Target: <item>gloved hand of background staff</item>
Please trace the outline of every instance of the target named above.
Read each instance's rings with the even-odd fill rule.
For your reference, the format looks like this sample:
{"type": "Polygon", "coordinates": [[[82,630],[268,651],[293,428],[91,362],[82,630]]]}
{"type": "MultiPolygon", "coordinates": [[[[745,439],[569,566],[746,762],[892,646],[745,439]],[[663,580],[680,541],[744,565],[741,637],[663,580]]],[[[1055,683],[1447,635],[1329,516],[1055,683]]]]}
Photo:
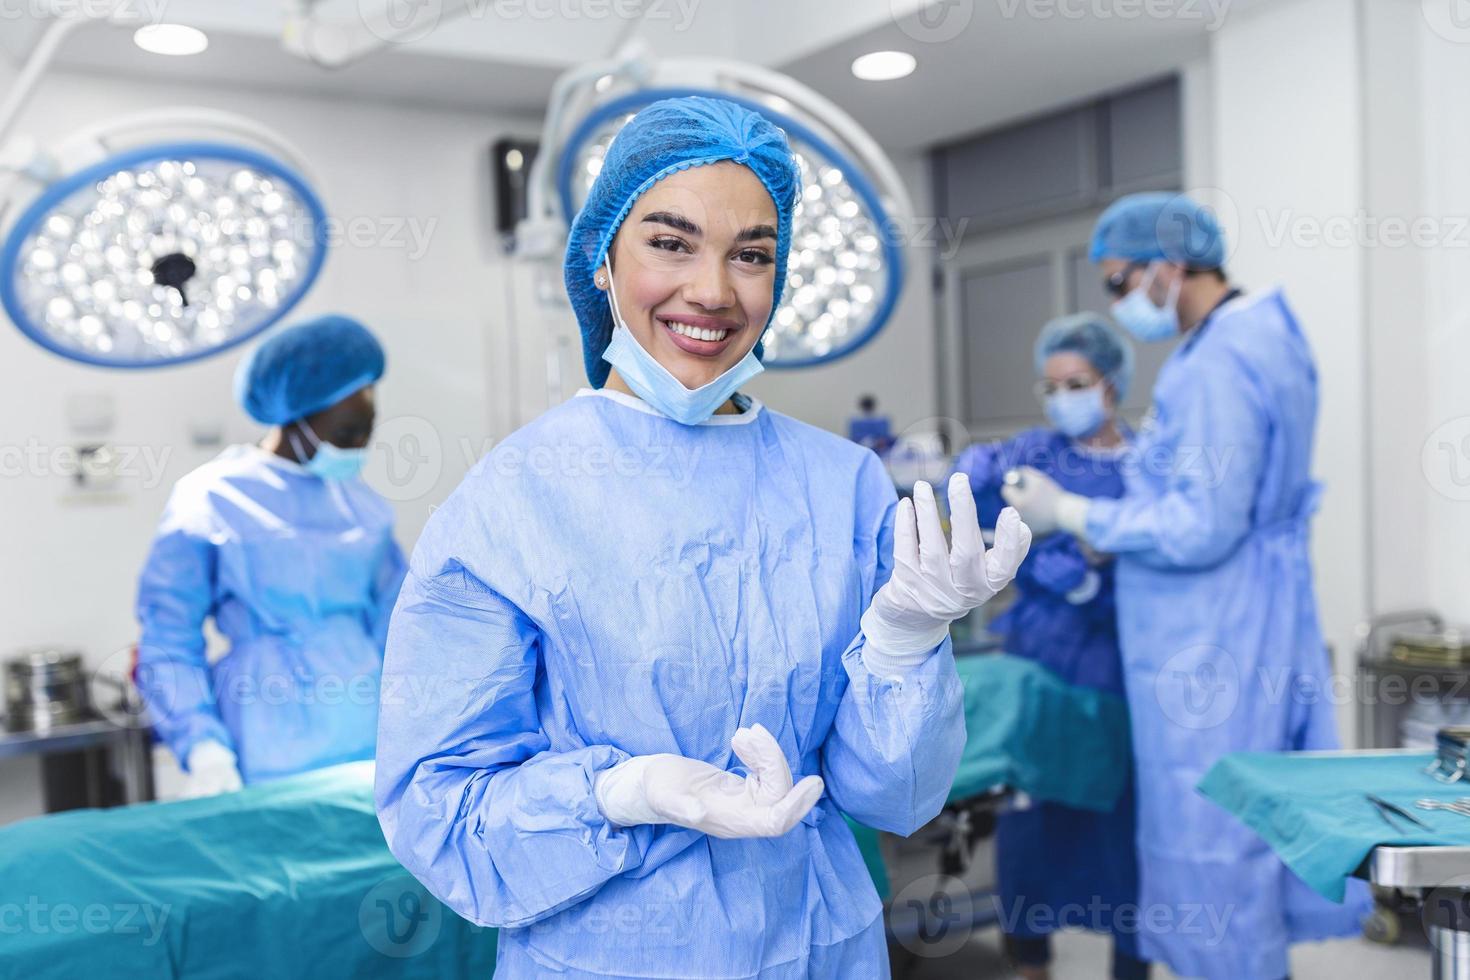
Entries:
{"type": "Polygon", "coordinates": [[[235,752],[215,740],[205,740],[197,743],[189,750],[186,762],[187,778],[183,792],[183,798],[195,798],[236,791],[243,787],[235,752]]]}
{"type": "Polygon", "coordinates": [[[1051,477],[1031,467],[1022,467],[1009,473],[1000,492],[1005,501],[1017,510],[1035,534],[1042,536],[1061,530],[1078,536],[1085,534],[1087,512],[1090,502],[1086,497],[1063,490],[1051,477]]]}
{"type": "Polygon", "coordinates": [[[819,776],[809,776],[793,786],[793,777],[779,742],[760,724],[737,730],[731,741],[732,750],[749,771],[745,777],[702,761],[671,754],[638,755],[597,774],[593,790],[602,815],[618,826],[670,823],[694,829],[719,838],[779,837],[791,830],[819,800],[825,784],[819,776]]]}
{"type": "Polygon", "coordinates": [[[912,498],[900,501],[894,532],[894,570],[888,582],[878,591],[860,623],[867,644],[865,658],[870,667],[891,670],[906,668],[924,661],[947,635],[949,624],[992,598],[1010,582],[1030,548],[1031,532],[1014,509],[1005,508],[997,522],[993,547],[986,551],[968,475],[956,472],[948,484],[952,544],[947,546],[932,486],[925,482],[916,483],[912,498]]]}

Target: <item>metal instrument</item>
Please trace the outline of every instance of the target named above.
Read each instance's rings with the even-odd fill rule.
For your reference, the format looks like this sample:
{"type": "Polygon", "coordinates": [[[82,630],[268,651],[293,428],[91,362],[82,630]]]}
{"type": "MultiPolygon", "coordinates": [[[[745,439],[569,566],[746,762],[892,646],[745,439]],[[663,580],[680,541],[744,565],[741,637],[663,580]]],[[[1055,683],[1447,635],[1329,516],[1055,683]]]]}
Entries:
{"type": "Polygon", "coordinates": [[[1408,833],[1408,831],[1401,829],[1395,821],[1396,817],[1428,831],[1428,825],[1407,811],[1373,794],[1365,794],[1365,798],[1375,806],[1383,820],[1397,833],[1408,833]]]}
{"type": "Polygon", "coordinates": [[[1439,730],[1436,737],[1437,757],[1424,771],[1443,783],[1454,783],[1470,778],[1470,728],[1453,726],[1448,726],[1439,730]]]}
{"type": "Polygon", "coordinates": [[[1451,801],[1428,798],[1416,801],[1416,808],[1427,810],[1441,810],[1455,812],[1470,818],[1470,798],[1463,798],[1451,801]]]}
{"type": "Polygon", "coordinates": [[[54,727],[86,720],[90,715],[87,685],[81,654],[54,648],[35,648],[22,651],[4,662],[6,726],[12,732],[44,732],[54,727]]]}

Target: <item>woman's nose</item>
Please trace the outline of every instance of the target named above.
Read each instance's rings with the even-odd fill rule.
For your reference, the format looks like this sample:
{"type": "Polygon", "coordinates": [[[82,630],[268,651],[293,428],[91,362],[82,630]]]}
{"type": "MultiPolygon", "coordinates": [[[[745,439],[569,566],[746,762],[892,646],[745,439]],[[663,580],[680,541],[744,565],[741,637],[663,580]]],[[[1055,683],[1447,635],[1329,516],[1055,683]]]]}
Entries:
{"type": "Polygon", "coordinates": [[[722,258],[713,256],[698,263],[684,289],[684,297],[687,302],[708,309],[725,309],[734,305],[735,298],[728,270],[722,258]]]}

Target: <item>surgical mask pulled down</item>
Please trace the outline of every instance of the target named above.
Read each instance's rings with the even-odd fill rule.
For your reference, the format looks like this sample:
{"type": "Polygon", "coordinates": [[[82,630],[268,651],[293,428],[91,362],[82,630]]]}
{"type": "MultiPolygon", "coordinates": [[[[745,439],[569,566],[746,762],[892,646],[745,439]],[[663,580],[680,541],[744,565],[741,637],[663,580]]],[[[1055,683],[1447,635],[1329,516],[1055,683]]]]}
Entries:
{"type": "Polygon", "coordinates": [[[1094,434],[1106,423],[1107,417],[1103,383],[1099,383],[1088,388],[1058,391],[1045,397],[1044,410],[1047,418],[1055,428],[1072,438],[1085,438],[1094,434]]]}
{"type": "Polygon", "coordinates": [[[320,439],[307,422],[303,419],[297,424],[301,431],[305,433],[315,448],[315,452],[309,459],[305,459],[305,452],[293,433],[288,434],[298,458],[303,460],[302,467],[314,475],[327,480],[343,480],[353,478],[361,472],[367,460],[368,449],[364,448],[346,449],[320,439]]]}
{"type": "Polygon", "coordinates": [[[1159,266],[1158,262],[1151,264],[1139,286],[1111,305],[1110,310],[1112,317],[1141,342],[1156,342],[1170,339],[1179,333],[1179,322],[1177,304],[1183,280],[1177,278],[1170,288],[1165,304],[1161,307],[1155,304],[1149,296],[1159,266]]]}
{"type": "Polygon", "coordinates": [[[741,386],[764,370],[752,347],[742,359],[718,377],[697,389],[688,389],[639,343],[620,314],[609,259],[603,258],[608,278],[608,297],[614,322],[613,335],[602,357],[618,371],[620,377],[639,398],[668,417],[684,425],[696,425],[710,418],[741,386]]]}

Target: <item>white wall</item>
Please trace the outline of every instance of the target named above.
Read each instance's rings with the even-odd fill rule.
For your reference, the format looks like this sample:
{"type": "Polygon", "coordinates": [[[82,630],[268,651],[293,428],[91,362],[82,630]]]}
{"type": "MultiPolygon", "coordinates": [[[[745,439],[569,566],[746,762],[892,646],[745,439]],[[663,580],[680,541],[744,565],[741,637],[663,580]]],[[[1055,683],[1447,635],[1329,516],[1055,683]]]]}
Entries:
{"type": "MultiPolygon", "coordinates": [[[[1431,380],[1426,312],[1430,250],[1397,243],[1370,248],[1367,255],[1366,299],[1366,406],[1370,424],[1365,431],[1371,480],[1369,488],[1369,609],[1375,613],[1446,604],[1432,595],[1431,583],[1442,579],[1425,555],[1448,538],[1430,534],[1429,514],[1435,494],[1421,474],[1421,448],[1435,423],[1430,418],[1431,380]]],[[[1427,62],[1421,49],[1431,36],[1417,0],[1360,3],[1363,25],[1366,199],[1370,214],[1408,222],[1426,215],[1425,187],[1432,169],[1438,181],[1464,185],[1465,169],[1442,156],[1438,134],[1425,141],[1444,120],[1430,121],[1425,109],[1446,103],[1427,86],[1427,62]]],[[[1463,60],[1467,49],[1456,45],[1455,56],[1463,60]]],[[[1457,111],[1450,124],[1465,127],[1457,111]]]]}
{"type": "MultiPolygon", "coordinates": [[[[396,505],[399,540],[410,548],[432,509],[487,447],[549,405],[547,349],[560,349],[560,390],[566,394],[585,383],[575,326],[569,311],[538,308],[529,270],[502,258],[493,239],[489,146],[502,133],[536,136],[540,119],[503,119],[302,97],[191,87],[188,102],[227,109],[270,123],[302,150],[331,216],[371,222],[382,235],[374,244],[344,244],[331,255],[321,278],[292,320],[332,310],[355,314],[379,332],[388,351],[388,373],[380,389],[380,437],[388,450],[409,449],[413,439],[427,460],[414,470],[403,455],[374,459],[368,474],[396,505]],[[421,255],[405,230],[401,247],[388,236],[396,223],[410,219],[429,234],[421,255]]],[[[260,431],[234,405],[229,387],[239,352],[168,370],[127,373],[86,367],[55,357],[7,326],[0,330],[0,450],[65,447],[73,442],[64,417],[69,395],[98,393],[112,397],[117,422],[109,441],[166,463],[157,474],[126,479],[119,494],[89,502],[68,492],[67,478],[44,467],[0,479],[0,513],[6,516],[0,583],[6,611],[0,655],[31,644],[57,644],[82,650],[94,664],[135,640],[132,604],[136,576],[172,482],[219,451],[191,444],[193,427],[218,428],[228,443],[256,439],[260,431]]],[[[912,288],[892,329],[861,355],[830,369],[763,378],[757,393],[775,408],[841,429],[858,390],[875,390],[898,420],[931,415],[932,332],[927,290],[912,288]]],[[[20,131],[51,139],[109,114],[178,102],[181,93],[156,84],[98,76],[57,74],[46,79],[20,122],[20,131]]],[[[39,809],[32,762],[0,763],[0,822],[39,809]]],[[[917,201],[928,200],[923,171],[916,159],[902,163],[917,201]]],[[[925,285],[927,260],[916,255],[910,285],[925,285]]],[[[561,294],[559,270],[553,270],[555,292],[561,294]]]]}
{"type": "Polygon", "coordinates": [[[1428,374],[1428,413],[1414,450],[1423,452],[1423,466],[1402,471],[1406,483],[1417,484],[1421,475],[1429,488],[1428,536],[1422,558],[1427,568],[1432,603],[1457,623],[1470,623],[1470,446],[1470,386],[1465,379],[1470,360],[1470,233],[1454,234],[1453,224],[1470,217],[1470,180],[1466,177],[1470,154],[1470,121],[1463,110],[1463,96],[1470,83],[1470,32],[1434,20],[1443,33],[1422,29],[1419,36],[1423,75],[1418,99],[1426,141],[1421,170],[1426,214],[1446,217],[1446,242],[1427,252],[1427,286],[1421,342],[1426,360],[1420,372],[1428,374]]]}
{"type": "MultiPolygon", "coordinates": [[[[1322,389],[1314,471],[1328,489],[1314,527],[1312,551],[1323,626],[1341,669],[1351,670],[1355,623],[1367,612],[1366,407],[1363,399],[1365,352],[1363,292],[1365,257],[1360,247],[1320,245],[1290,237],[1274,240],[1283,220],[1323,221],[1356,213],[1363,205],[1361,90],[1355,5],[1337,0],[1293,0],[1254,7],[1234,15],[1211,41],[1214,118],[1212,180],[1238,212],[1237,245],[1227,264],[1233,278],[1250,289],[1282,284],[1315,350],[1322,389]]],[[[1346,732],[1352,712],[1343,709],[1339,721],[1346,732]]]]}

